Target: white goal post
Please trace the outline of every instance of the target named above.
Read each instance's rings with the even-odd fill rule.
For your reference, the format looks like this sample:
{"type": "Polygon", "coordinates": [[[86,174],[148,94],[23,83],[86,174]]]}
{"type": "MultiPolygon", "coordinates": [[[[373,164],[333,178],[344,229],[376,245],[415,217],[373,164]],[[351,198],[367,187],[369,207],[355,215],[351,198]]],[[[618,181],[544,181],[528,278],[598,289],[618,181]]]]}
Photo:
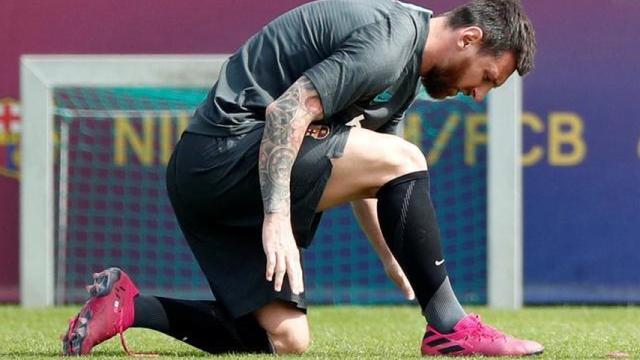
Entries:
{"type": "Polygon", "coordinates": [[[522,308],[523,302],[523,236],[522,185],[522,78],[514,73],[503,86],[492,91],[488,99],[488,135],[489,139],[487,153],[488,168],[487,173],[487,231],[487,288],[488,304],[493,308],[512,309],[522,308]]]}
{"type": "Polygon", "coordinates": [[[221,66],[229,55],[115,55],[111,56],[93,55],[59,55],[49,56],[27,55],[21,57],[21,96],[23,107],[22,139],[21,143],[22,165],[20,204],[20,293],[21,305],[29,307],[55,305],[54,222],[55,205],[54,194],[53,90],[58,87],[69,86],[137,86],[210,87],[217,77],[221,66]]]}
{"type": "MultiPolygon", "coordinates": [[[[21,150],[22,162],[20,205],[20,302],[25,308],[55,305],[55,235],[53,108],[53,89],[66,86],[128,86],[209,87],[217,77],[221,65],[229,55],[26,55],[21,57],[21,97],[23,113],[21,150]]],[[[522,304],[522,237],[520,141],[521,81],[518,76],[512,76],[506,85],[492,94],[489,99],[488,210],[488,297],[490,305],[503,308],[519,308],[522,304]]]]}

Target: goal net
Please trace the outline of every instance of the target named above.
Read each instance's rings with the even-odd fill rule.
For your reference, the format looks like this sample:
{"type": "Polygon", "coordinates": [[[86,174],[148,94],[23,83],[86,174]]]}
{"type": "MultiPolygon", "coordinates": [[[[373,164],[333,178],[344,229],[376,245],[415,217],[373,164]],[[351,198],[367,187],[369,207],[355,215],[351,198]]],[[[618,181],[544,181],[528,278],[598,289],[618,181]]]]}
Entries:
{"type": "MultiPolygon", "coordinates": [[[[201,83],[172,85],[170,80],[155,84],[92,82],[49,86],[50,106],[47,110],[53,136],[51,156],[51,203],[51,226],[44,226],[52,246],[42,259],[52,258],[50,266],[23,259],[23,268],[34,272],[43,265],[52,287],[51,295],[57,304],[82,301],[87,297],[84,288],[92,273],[110,266],[117,266],[126,270],[145,293],[181,298],[204,299],[213,296],[179,229],[165,191],[164,171],[174,145],[187,124],[194,109],[205,97],[209,87],[201,83]]],[[[465,303],[485,303],[487,299],[487,199],[486,104],[475,104],[470,99],[460,98],[437,103],[421,97],[407,113],[403,136],[422,148],[428,160],[432,183],[431,192],[438,215],[448,269],[458,297],[465,303]]],[[[348,205],[326,212],[310,249],[304,252],[305,288],[309,302],[367,304],[404,302],[399,290],[387,277],[379,260],[358,225],[348,205]]],[[[23,212],[22,244],[31,235],[24,225],[35,219],[33,214],[23,212]]]]}

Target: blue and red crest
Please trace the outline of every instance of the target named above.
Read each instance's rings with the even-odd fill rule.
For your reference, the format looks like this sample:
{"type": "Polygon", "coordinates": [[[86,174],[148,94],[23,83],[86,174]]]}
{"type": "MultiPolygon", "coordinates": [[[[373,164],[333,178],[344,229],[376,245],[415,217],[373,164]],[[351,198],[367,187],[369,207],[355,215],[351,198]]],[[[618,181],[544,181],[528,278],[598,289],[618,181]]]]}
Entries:
{"type": "Polygon", "coordinates": [[[15,100],[9,99],[0,99],[0,176],[6,176],[16,178],[19,176],[19,166],[20,158],[19,154],[20,132],[21,122],[19,105],[15,100]]]}

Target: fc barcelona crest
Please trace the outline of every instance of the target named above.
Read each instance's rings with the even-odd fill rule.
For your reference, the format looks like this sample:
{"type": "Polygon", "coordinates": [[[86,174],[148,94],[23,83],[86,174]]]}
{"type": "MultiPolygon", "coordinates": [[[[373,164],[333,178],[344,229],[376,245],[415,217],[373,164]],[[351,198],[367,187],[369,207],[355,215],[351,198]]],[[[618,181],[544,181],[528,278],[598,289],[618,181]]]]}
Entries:
{"type": "Polygon", "coordinates": [[[330,133],[330,127],[326,125],[317,125],[313,124],[308,127],[305,135],[313,137],[314,139],[321,140],[326,138],[330,133]]]}
{"type": "Polygon", "coordinates": [[[8,98],[0,99],[0,176],[18,178],[19,174],[20,152],[19,153],[20,131],[21,126],[20,117],[20,111],[19,104],[14,100],[8,98]]]}

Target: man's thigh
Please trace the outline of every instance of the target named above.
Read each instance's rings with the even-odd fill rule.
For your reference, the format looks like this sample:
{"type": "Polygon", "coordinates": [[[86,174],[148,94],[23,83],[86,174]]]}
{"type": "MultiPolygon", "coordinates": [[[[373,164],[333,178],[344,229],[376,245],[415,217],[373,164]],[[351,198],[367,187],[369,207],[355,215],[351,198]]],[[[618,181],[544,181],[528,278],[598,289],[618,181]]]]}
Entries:
{"type": "Polygon", "coordinates": [[[360,128],[353,128],[350,133],[344,150],[341,157],[331,159],[332,167],[331,175],[326,185],[316,211],[322,211],[340,204],[363,198],[373,198],[380,187],[391,180],[408,172],[426,169],[426,161],[421,151],[414,145],[396,135],[383,134],[360,128]]]}

